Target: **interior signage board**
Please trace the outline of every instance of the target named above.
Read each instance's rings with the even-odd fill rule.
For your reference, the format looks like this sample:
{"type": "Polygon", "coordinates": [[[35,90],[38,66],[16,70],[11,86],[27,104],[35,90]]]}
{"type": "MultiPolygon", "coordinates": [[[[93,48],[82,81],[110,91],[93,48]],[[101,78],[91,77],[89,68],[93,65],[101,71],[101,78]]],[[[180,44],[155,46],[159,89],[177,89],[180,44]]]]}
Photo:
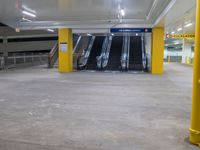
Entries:
{"type": "Polygon", "coordinates": [[[68,44],[66,43],[60,43],[60,51],[62,52],[66,52],[68,47],[68,44]]]}
{"type": "Polygon", "coordinates": [[[111,28],[110,31],[112,33],[151,33],[152,32],[152,28],[111,28]]]}

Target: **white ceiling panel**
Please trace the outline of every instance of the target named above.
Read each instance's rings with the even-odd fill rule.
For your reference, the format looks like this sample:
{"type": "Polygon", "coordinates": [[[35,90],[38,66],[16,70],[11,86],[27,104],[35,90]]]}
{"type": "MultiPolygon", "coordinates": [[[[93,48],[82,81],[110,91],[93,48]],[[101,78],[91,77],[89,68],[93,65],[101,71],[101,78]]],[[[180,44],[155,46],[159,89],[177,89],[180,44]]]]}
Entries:
{"type": "Polygon", "coordinates": [[[165,26],[166,32],[166,33],[168,32],[169,34],[173,32],[176,34],[189,33],[194,33],[195,31],[195,20],[196,4],[196,0],[176,0],[176,2],[167,14],[161,20],[158,25],[159,26],[165,26]],[[186,27],[184,26],[188,23],[192,23],[192,25],[188,27],[186,27]],[[176,31],[180,28],[182,28],[182,30],[180,31],[176,31]]]}
{"type": "Polygon", "coordinates": [[[97,28],[106,29],[113,27],[149,27],[153,26],[155,22],[160,16],[163,12],[167,6],[175,0],[0,0],[0,21],[11,26],[15,28],[17,27],[23,29],[35,29],[52,28],[67,27],[75,29],[87,28],[91,28],[93,29],[97,28]],[[34,13],[38,17],[33,18],[23,14],[22,13],[23,10],[27,10],[34,13]],[[120,8],[125,11],[125,15],[122,20],[118,18],[120,8]],[[23,21],[22,18],[24,17],[32,21],[32,22],[23,21]]]}
{"type": "Polygon", "coordinates": [[[66,27],[76,29],[77,32],[81,30],[90,32],[88,30],[99,32],[105,31],[105,32],[109,31],[109,28],[116,27],[141,27],[166,26],[166,32],[170,32],[174,31],[177,33],[194,33],[195,15],[195,0],[0,0],[0,22],[4,23],[14,28],[20,28],[25,30],[29,30],[66,27]],[[35,13],[37,17],[33,18],[22,14],[22,10],[27,10],[35,13]],[[121,21],[118,17],[119,9],[124,9],[125,15],[121,21]],[[184,23],[190,21],[194,24],[190,27],[184,28],[184,23]],[[22,18],[24,17],[32,21],[32,22],[23,21],[22,18]],[[183,27],[183,30],[179,32],[175,31],[180,27],[183,27]]]}

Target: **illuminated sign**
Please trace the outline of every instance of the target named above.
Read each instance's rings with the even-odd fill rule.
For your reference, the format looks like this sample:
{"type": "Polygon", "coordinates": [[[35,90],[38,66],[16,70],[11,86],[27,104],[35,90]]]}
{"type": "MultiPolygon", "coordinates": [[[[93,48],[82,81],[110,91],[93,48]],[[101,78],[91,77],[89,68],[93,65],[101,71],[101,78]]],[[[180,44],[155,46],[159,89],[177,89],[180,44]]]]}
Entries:
{"type": "Polygon", "coordinates": [[[167,33],[166,38],[195,38],[195,34],[174,34],[172,35],[168,34],[167,33]]]}
{"type": "Polygon", "coordinates": [[[110,31],[112,33],[151,33],[152,31],[152,29],[150,28],[111,28],[110,31]]]}

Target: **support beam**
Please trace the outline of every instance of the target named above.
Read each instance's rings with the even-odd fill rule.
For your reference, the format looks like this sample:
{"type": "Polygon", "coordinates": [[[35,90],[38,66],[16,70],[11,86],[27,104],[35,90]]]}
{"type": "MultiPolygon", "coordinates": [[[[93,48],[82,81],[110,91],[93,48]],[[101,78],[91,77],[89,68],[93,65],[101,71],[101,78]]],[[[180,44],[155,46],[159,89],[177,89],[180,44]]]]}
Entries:
{"type": "Polygon", "coordinates": [[[158,75],[162,75],[163,74],[163,70],[164,54],[164,28],[153,28],[152,39],[152,69],[151,67],[152,74],[158,75]]]}
{"type": "Polygon", "coordinates": [[[195,144],[200,146],[200,81],[199,83],[200,79],[200,0],[196,0],[196,26],[195,43],[195,48],[194,63],[194,67],[193,84],[193,96],[192,107],[191,122],[190,135],[190,139],[189,139],[192,144],[195,144]]]}
{"type": "Polygon", "coordinates": [[[72,41],[73,43],[72,36],[72,30],[70,29],[59,29],[59,72],[61,73],[65,73],[72,72],[73,70],[73,53],[72,48],[73,50],[73,46],[72,41]]]}

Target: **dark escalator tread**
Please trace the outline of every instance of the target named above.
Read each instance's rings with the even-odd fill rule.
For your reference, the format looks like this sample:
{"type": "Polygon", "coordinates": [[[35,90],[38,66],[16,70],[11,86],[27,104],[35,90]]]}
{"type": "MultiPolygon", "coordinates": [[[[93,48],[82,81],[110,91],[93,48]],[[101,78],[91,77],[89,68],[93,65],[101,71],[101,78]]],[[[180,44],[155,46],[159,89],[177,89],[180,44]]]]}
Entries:
{"type": "Polygon", "coordinates": [[[87,64],[85,68],[88,70],[96,70],[97,67],[95,66],[97,66],[96,57],[100,55],[101,53],[101,51],[104,39],[105,39],[105,36],[97,36],[95,39],[90,55],[88,59],[88,60],[87,64]]]}
{"type": "Polygon", "coordinates": [[[130,47],[129,62],[129,70],[143,70],[142,61],[142,44],[141,37],[139,36],[131,36],[130,41],[130,47]]]}
{"type": "Polygon", "coordinates": [[[112,40],[112,42],[109,56],[108,65],[107,64],[106,70],[113,70],[113,71],[117,70],[121,70],[121,61],[120,63],[122,50],[123,42],[123,37],[121,36],[114,36],[112,40]]]}

